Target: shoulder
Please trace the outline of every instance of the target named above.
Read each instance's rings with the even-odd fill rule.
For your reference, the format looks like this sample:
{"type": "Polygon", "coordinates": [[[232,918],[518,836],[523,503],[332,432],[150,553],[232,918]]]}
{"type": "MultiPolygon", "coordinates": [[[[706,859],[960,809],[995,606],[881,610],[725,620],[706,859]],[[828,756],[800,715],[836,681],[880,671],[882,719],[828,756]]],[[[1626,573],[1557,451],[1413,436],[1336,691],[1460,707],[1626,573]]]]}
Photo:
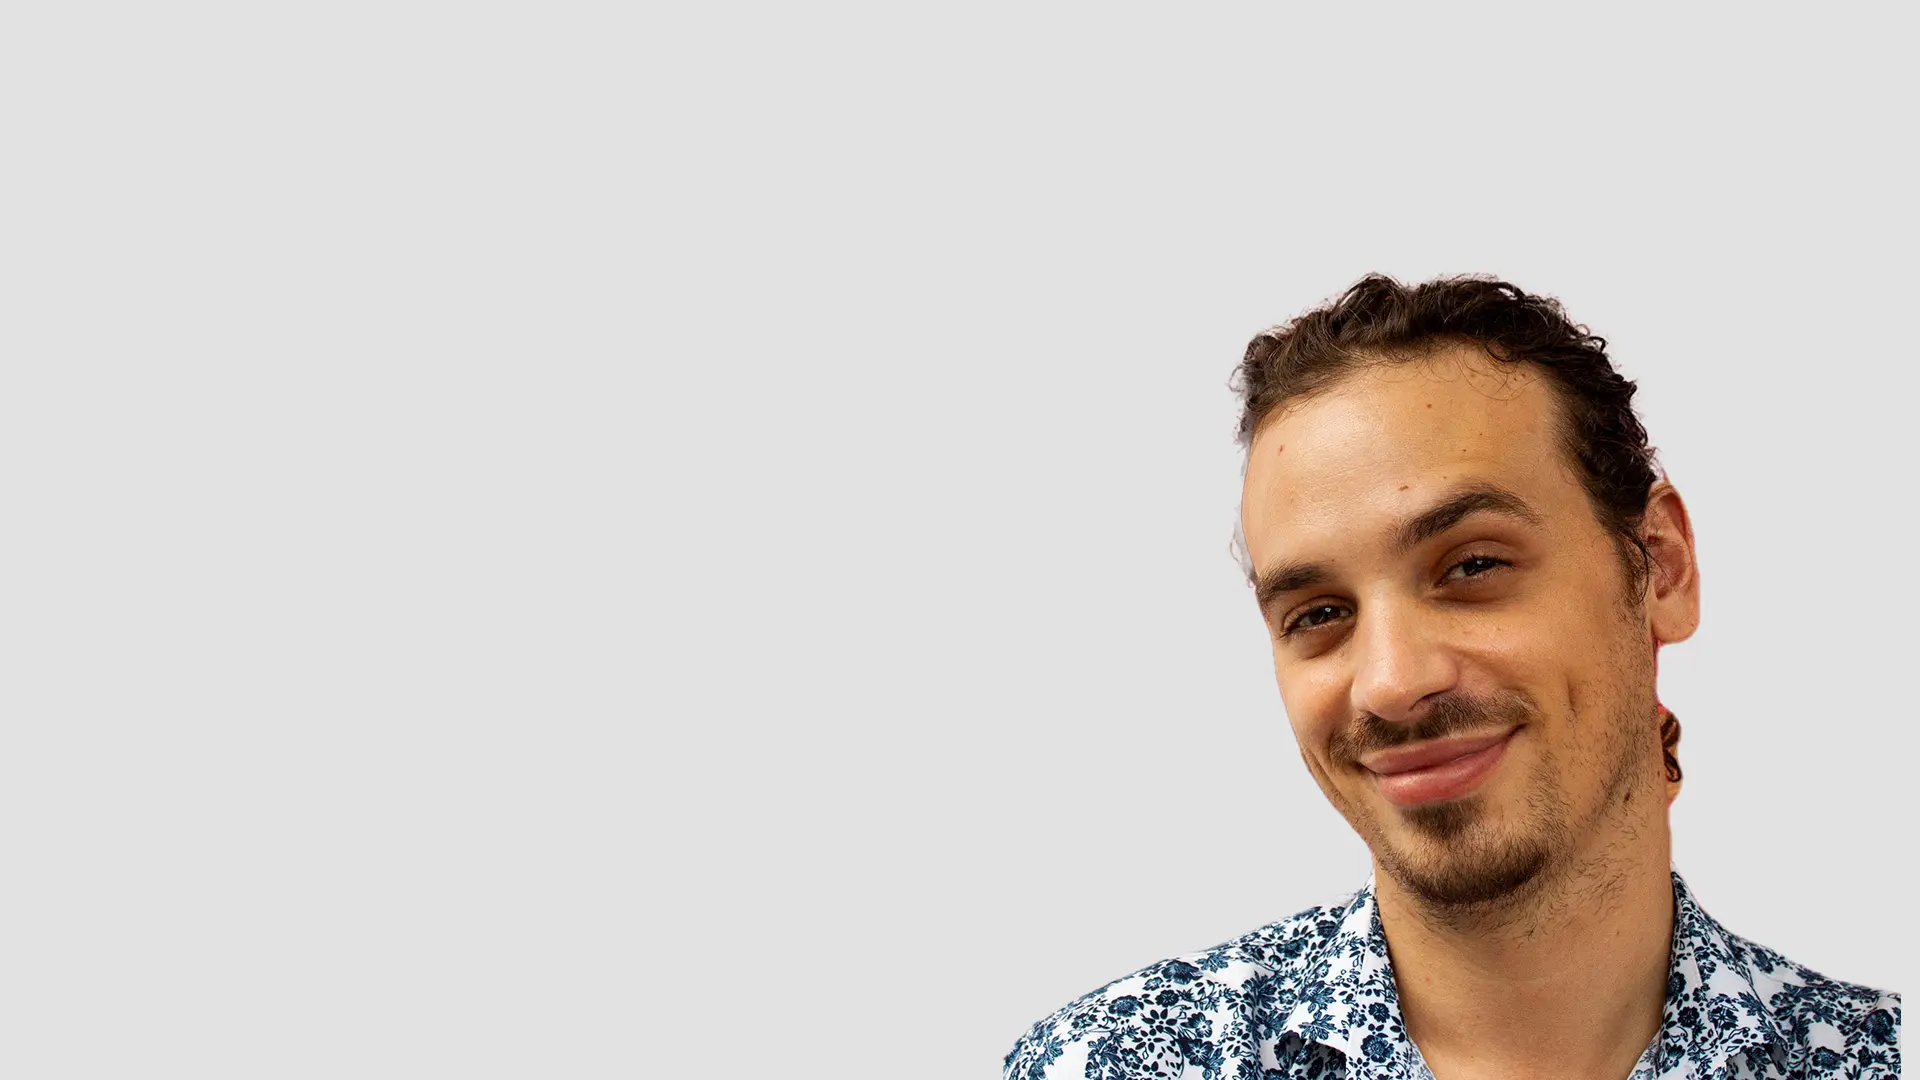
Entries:
{"type": "Polygon", "coordinates": [[[1897,993],[1833,979],[1791,961],[1772,950],[1742,938],[1735,938],[1754,976],[1754,986],[1789,1044],[1790,1054],[1805,1060],[1807,1076],[1898,1077],[1900,1069],[1899,1048],[1901,996],[1897,993]]]}
{"type": "Polygon", "coordinates": [[[1317,950],[1337,932],[1344,905],[1314,907],[1204,951],[1160,961],[1083,995],[1037,1023],[1017,1041],[1004,1060],[1004,1080],[1036,1080],[1063,1077],[1123,1080],[1133,1077],[1179,1075],[1189,1064],[1217,1077],[1230,1061],[1253,1059],[1257,1040],[1272,1036],[1285,1021],[1317,950]]]}

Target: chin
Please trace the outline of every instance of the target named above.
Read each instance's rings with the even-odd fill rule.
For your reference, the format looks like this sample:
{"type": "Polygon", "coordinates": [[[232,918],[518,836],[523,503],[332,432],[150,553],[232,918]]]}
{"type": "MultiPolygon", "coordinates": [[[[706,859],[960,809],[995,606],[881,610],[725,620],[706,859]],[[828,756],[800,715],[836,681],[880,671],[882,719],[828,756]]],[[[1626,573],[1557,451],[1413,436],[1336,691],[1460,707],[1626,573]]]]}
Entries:
{"type": "Polygon", "coordinates": [[[1474,799],[1448,801],[1399,811],[1405,835],[1375,846],[1376,858],[1400,886],[1434,908],[1474,907],[1508,899],[1524,893],[1550,864],[1553,847],[1547,836],[1517,836],[1488,822],[1474,799]]]}

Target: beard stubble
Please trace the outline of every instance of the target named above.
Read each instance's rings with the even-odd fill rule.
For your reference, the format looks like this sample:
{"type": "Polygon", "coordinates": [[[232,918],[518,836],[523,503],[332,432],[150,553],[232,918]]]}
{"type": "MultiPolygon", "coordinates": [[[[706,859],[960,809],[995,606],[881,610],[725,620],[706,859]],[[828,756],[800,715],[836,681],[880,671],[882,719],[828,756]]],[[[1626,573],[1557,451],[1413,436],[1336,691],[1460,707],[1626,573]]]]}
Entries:
{"type": "MultiPolygon", "coordinates": [[[[1557,764],[1549,748],[1536,759],[1518,829],[1493,822],[1484,798],[1478,794],[1400,811],[1400,817],[1418,837],[1412,846],[1392,841],[1368,808],[1357,805],[1349,815],[1385,871],[1432,911],[1465,911],[1514,898],[1541,875],[1568,840],[1566,805],[1556,782],[1557,764]]],[[[1429,712],[1417,723],[1400,725],[1369,714],[1333,740],[1329,748],[1334,761],[1354,765],[1367,753],[1420,741],[1512,729],[1540,721],[1540,710],[1525,694],[1511,690],[1491,697],[1452,693],[1434,701],[1429,712]]]]}

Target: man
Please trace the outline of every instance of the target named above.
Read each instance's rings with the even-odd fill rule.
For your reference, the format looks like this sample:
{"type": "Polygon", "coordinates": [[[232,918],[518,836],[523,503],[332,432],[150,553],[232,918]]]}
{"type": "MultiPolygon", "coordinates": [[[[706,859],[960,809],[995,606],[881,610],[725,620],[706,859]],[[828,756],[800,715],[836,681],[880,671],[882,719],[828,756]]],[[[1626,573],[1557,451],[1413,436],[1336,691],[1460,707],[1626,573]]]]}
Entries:
{"type": "Polygon", "coordinates": [[[1698,620],[1699,577],[1690,522],[1679,493],[1655,474],[1646,435],[1630,404],[1635,386],[1612,369],[1604,341],[1569,321],[1557,303],[1502,282],[1458,277],[1410,287],[1372,275],[1330,305],[1253,339],[1237,375],[1247,459],[1240,522],[1249,577],[1271,638],[1279,691],[1310,775],[1371,849],[1373,875],[1351,900],[1306,911],[1200,954],[1159,963],[1087,995],[1034,1026],[1005,1059],[1007,1077],[1370,1078],[1897,1077],[1900,996],[1828,979],[1729,933],[1707,916],[1671,867],[1668,806],[1679,785],[1678,722],[1656,699],[1656,650],[1691,636],[1698,620]]]}

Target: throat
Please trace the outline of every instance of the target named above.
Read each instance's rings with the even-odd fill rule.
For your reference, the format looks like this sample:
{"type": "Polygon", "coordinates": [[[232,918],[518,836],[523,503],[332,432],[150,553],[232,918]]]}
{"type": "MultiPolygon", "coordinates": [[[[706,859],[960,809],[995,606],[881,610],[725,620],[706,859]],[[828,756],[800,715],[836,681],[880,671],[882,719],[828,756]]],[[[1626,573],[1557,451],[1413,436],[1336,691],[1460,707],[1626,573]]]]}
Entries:
{"type": "Polygon", "coordinates": [[[1673,884],[1665,862],[1601,860],[1567,871],[1543,873],[1514,894],[1470,911],[1454,908],[1437,913],[1385,876],[1377,874],[1377,899],[1406,1031],[1439,1078],[1490,1075],[1626,1075],[1661,1027],[1674,916],[1673,884]]]}

